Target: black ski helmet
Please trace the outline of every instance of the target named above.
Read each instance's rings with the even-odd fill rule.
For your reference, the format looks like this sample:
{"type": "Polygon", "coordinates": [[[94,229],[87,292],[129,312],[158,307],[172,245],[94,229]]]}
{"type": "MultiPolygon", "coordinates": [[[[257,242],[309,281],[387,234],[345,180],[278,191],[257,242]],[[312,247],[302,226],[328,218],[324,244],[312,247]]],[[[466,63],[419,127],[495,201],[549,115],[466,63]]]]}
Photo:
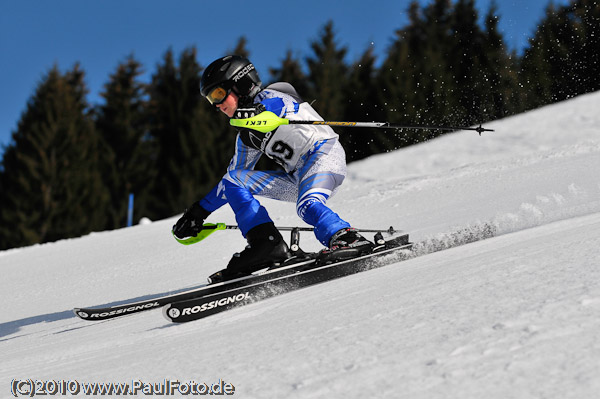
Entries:
{"type": "Polygon", "coordinates": [[[229,55],[212,62],[205,70],[202,76],[200,84],[200,91],[203,97],[207,97],[215,87],[222,87],[226,92],[233,91],[240,99],[242,103],[254,97],[260,91],[262,83],[254,66],[247,58],[236,55],[229,55]]]}

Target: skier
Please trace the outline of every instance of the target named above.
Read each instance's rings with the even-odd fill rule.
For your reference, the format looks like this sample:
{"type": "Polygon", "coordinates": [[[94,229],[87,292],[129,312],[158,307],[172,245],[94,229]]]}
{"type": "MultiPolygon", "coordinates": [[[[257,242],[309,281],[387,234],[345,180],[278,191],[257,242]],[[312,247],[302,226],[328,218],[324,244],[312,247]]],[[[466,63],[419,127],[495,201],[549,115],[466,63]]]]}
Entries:
{"type": "MultiPolygon", "coordinates": [[[[235,146],[235,153],[223,178],[202,200],[193,203],[173,227],[173,234],[180,240],[195,236],[202,230],[204,221],[211,213],[227,203],[231,206],[243,236],[247,239],[248,245],[241,253],[235,253],[226,268],[209,276],[209,282],[214,283],[240,277],[264,268],[282,265],[292,257],[290,250],[263,206],[255,199],[256,195],[279,200],[295,202],[298,215],[307,223],[313,226],[316,237],[326,248],[317,255],[323,259],[339,260],[346,259],[371,251],[373,244],[360,235],[357,230],[326,206],[326,202],[343,182],[346,172],[345,152],[338,140],[338,135],[328,126],[302,125],[283,125],[268,133],[245,129],[238,130],[235,146]],[[253,169],[262,153],[276,161],[285,170],[277,171],[257,171],[253,169]]],[[[254,66],[248,59],[233,54],[213,61],[204,71],[200,85],[201,94],[214,106],[230,118],[248,118],[268,110],[281,117],[299,120],[323,120],[310,104],[302,100],[291,84],[283,82],[275,83],[263,89],[262,83],[254,66]]]]}

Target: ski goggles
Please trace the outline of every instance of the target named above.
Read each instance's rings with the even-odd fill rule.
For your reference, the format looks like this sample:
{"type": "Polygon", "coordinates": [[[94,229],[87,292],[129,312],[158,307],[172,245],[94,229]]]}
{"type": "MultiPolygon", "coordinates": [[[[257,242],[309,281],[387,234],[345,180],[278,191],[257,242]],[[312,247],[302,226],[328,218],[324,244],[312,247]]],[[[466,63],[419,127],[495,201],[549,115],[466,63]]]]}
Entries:
{"type": "Polygon", "coordinates": [[[218,86],[217,86],[208,93],[206,97],[209,102],[213,105],[218,105],[224,102],[227,97],[230,93],[231,90],[227,90],[222,87],[218,86]]]}

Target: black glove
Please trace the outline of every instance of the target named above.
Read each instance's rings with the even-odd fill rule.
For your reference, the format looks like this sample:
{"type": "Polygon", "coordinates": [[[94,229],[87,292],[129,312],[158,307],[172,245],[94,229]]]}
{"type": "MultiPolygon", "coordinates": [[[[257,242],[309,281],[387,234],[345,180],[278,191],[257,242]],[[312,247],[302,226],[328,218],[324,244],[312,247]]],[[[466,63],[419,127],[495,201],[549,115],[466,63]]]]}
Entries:
{"type": "Polygon", "coordinates": [[[245,119],[253,117],[267,110],[262,103],[257,103],[250,106],[243,106],[237,109],[233,117],[235,119],[245,119]]]}
{"type": "Polygon", "coordinates": [[[177,221],[172,230],[173,234],[180,240],[191,237],[195,237],[203,228],[204,220],[211,214],[200,206],[199,202],[195,202],[185,212],[181,218],[177,221]]]}

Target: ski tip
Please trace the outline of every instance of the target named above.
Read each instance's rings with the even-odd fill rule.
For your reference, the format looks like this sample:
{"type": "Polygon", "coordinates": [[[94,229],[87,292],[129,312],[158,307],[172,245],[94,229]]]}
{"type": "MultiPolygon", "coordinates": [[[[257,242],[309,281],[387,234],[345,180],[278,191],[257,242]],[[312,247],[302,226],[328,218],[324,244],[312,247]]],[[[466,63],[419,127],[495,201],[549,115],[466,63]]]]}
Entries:
{"type": "Polygon", "coordinates": [[[85,320],[89,320],[89,314],[86,312],[81,308],[74,308],[72,310],[75,316],[76,316],[81,319],[85,320]]]}
{"type": "Polygon", "coordinates": [[[180,313],[178,309],[174,308],[173,308],[171,304],[167,304],[162,308],[162,312],[163,316],[167,321],[172,322],[177,322],[177,317],[179,317],[180,313]]]}

